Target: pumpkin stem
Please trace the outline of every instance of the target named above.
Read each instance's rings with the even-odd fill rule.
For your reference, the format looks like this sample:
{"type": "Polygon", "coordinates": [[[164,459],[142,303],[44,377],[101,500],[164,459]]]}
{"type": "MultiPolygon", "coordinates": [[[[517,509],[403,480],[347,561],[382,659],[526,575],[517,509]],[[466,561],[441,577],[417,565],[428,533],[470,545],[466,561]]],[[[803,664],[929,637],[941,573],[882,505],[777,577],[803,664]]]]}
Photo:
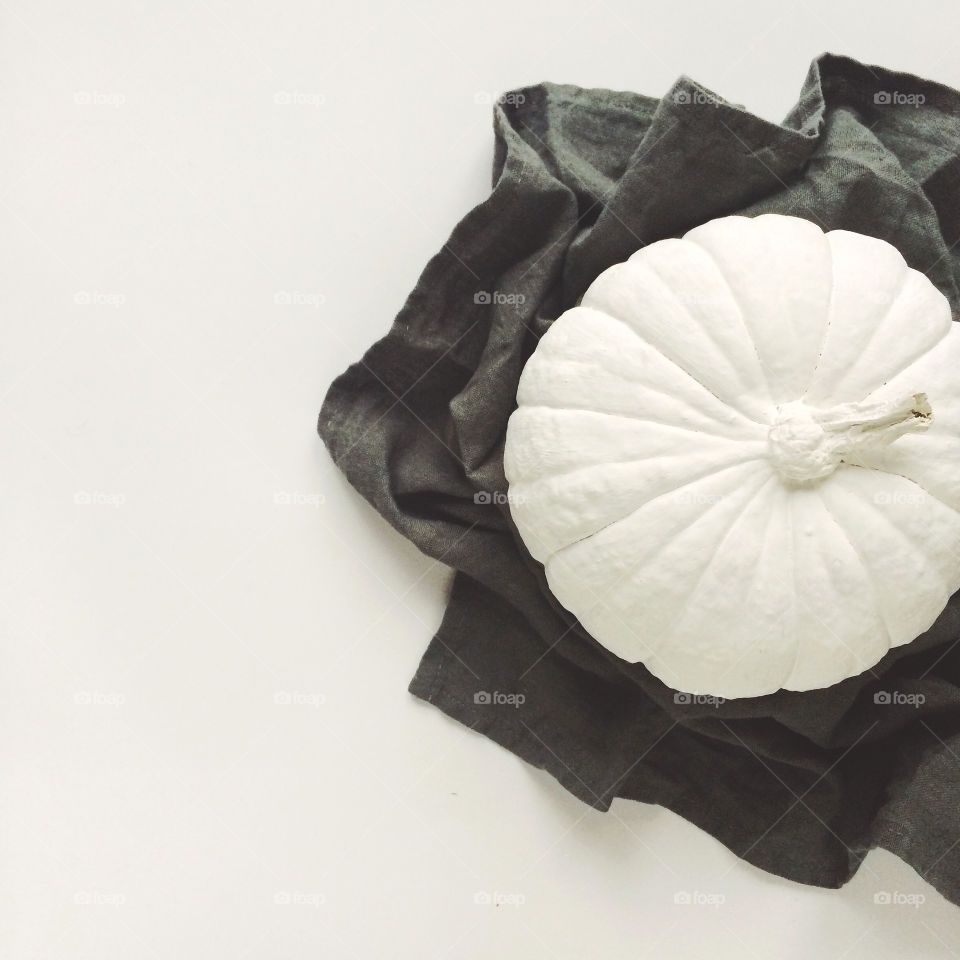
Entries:
{"type": "Polygon", "coordinates": [[[828,410],[814,412],[814,419],[828,432],[834,433],[845,431],[855,436],[862,434],[881,434],[887,443],[908,430],[925,430],[933,420],[931,405],[925,393],[903,394],[892,400],[842,404],[828,410]]]}
{"type": "Polygon", "coordinates": [[[834,471],[844,459],[855,456],[857,452],[891,443],[906,432],[926,430],[934,418],[926,393],[910,393],[888,400],[842,404],[828,409],[817,409],[798,402],[781,406],[768,436],[771,461],[786,480],[803,483],[821,479],[834,471]]]}

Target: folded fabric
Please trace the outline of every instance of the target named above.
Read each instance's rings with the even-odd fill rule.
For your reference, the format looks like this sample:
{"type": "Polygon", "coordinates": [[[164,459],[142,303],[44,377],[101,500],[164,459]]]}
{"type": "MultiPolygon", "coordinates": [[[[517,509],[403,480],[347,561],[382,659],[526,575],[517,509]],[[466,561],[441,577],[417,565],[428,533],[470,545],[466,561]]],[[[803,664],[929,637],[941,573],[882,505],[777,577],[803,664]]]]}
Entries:
{"type": "Polygon", "coordinates": [[[808,218],[826,230],[846,228],[895,244],[910,266],[926,273],[960,313],[960,93],[929,81],[827,54],[813,62],[797,103],[781,125],[769,123],[682,76],[664,98],[546,83],[506,93],[494,108],[493,192],[455,227],[445,247],[431,259],[388,333],[331,385],[320,414],[318,432],[352,485],[419,549],[456,570],[444,618],[410,685],[410,691],[550,773],[575,796],[602,810],[617,796],[665,806],[712,834],[739,856],[765,870],[801,882],[836,888],[849,879],[871,847],[881,846],[900,856],[955,904],[960,899],[960,593],[923,637],[890,653],[872,670],[826,689],[723,702],[680,694],[604,649],[556,602],[512,524],[502,462],[505,429],[524,363],[550,322],[577,301],[598,273],[649,243],[674,236],[717,216],[771,212],[808,218]]]}

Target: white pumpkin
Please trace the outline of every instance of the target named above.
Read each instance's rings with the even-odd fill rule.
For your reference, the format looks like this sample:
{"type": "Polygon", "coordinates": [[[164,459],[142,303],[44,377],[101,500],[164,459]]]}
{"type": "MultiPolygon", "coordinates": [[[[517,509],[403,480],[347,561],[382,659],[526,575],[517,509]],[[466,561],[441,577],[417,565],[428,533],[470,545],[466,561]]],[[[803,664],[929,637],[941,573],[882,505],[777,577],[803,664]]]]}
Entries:
{"type": "Polygon", "coordinates": [[[550,590],[596,640],[627,662],[640,661],[669,687],[728,698],[825,687],[871,668],[892,647],[908,643],[928,628],[960,585],[960,327],[952,322],[948,301],[921,272],[909,268],[892,244],[848,231],[822,232],[815,224],[795,217],[764,215],[716,219],[678,238],[653,243],[598,276],[577,306],[560,315],[542,338],[522,373],[503,455],[511,513],[530,553],[543,564],[550,590]]]}

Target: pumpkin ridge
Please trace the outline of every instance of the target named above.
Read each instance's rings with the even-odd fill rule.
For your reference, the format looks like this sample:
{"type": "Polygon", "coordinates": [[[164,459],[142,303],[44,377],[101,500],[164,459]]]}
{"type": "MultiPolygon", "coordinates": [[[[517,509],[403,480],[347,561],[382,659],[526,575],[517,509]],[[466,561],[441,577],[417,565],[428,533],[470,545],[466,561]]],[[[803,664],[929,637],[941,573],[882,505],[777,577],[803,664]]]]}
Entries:
{"type": "MultiPolygon", "coordinates": [[[[625,513],[603,524],[591,533],[586,533],[544,555],[549,559],[561,550],[580,542],[621,521],[626,520],[649,503],[662,497],[674,494],[677,490],[710,476],[723,473],[727,470],[752,464],[768,465],[763,459],[750,456],[743,456],[736,459],[724,457],[721,467],[712,463],[705,471],[679,487],[672,486],[657,494],[627,508],[625,513]]],[[[521,512],[524,504],[552,499],[537,496],[537,485],[546,481],[571,477],[601,468],[601,463],[571,470],[557,478],[548,477],[543,480],[522,481],[512,484],[515,500],[511,511],[520,531],[529,530],[528,538],[537,540],[538,548],[557,537],[539,537],[530,528],[529,518],[524,518],[521,512]]],[[[645,461],[625,461],[615,466],[632,466],[645,461]]],[[[679,453],[674,459],[680,458],[679,453]]]]}
{"type": "Polygon", "coordinates": [[[564,406],[540,402],[524,404],[524,409],[535,409],[539,408],[564,412],[576,412],[622,420],[653,424],[666,428],[710,437],[716,440],[732,444],[746,444],[757,443],[761,445],[765,442],[762,433],[763,425],[750,421],[751,425],[757,425],[758,431],[757,439],[750,439],[726,436],[697,428],[684,426],[676,423],[650,417],[636,416],[580,407],[564,406]]]}
{"type": "MultiPolygon", "coordinates": [[[[597,354],[586,361],[577,355],[564,352],[560,347],[550,344],[549,362],[557,362],[583,365],[585,374],[589,375],[591,364],[629,386],[639,382],[644,389],[658,396],[665,397],[673,403],[679,402],[698,416],[721,422],[711,409],[701,411],[688,400],[668,391],[651,386],[640,377],[634,375],[632,384],[629,378],[608,366],[604,354],[597,354]]],[[[710,396],[725,410],[729,411],[748,424],[757,424],[762,427],[768,426],[761,420],[756,420],[744,411],[718,396],[685,368],[657,349],[640,335],[630,324],[616,316],[594,307],[581,306],[576,309],[589,311],[594,317],[602,317],[604,321],[621,326],[659,357],[681,372],[695,387],[710,396]]]]}
{"type": "MultiPolygon", "coordinates": [[[[537,403],[523,404],[525,409],[540,407],[545,409],[594,413],[620,419],[650,423],[654,423],[665,426],[675,426],[679,429],[684,429],[734,443],[749,443],[755,441],[737,437],[732,437],[710,431],[690,427],[682,428],[675,424],[666,421],[624,413],[619,413],[603,410],[596,410],[580,406],[560,405],[556,403],[546,403],[541,401],[537,403]]],[[[644,384],[644,389],[677,402],[675,398],[665,391],[650,388],[644,384]]],[[[749,420],[750,427],[756,426],[761,432],[765,426],[753,420],[749,420]]],[[[721,421],[713,420],[718,426],[722,426],[721,421]]],[[[688,404],[683,405],[698,412],[688,404]]]]}
{"type": "MultiPolygon", "coordinates": [[[[901,282],[894,296],[872,328],[866,341],[860,346],[858,359],[845,371],[843,376],[832,386],[832,393],[843,393],[843,385],[861,365],[862,359],[876,339],[879,332],[885,326],[904,293],[913,275],[919,272],[907,267],[902,276],[901,282]]],[[[910,360],[899,370],[888,379],[901,373],[910,366],[921,356],[942,340],[942,336],[931,347],[924,351],[916,358],[910,360]]]]}
{"type": "MultiPolygon", "coordinates": [[[[833,304],[835,287],[835,277],[833,255],[833,251],[828,240],[828,234],[816,224],[813,224],[819,232],[818,242],[826,253],[826,264],[829,271],[829,292],[824,307],[823,324],[816,358],[813,369],[814,373],[819,365],[827,335],[831,322],[831,309],[833,304]]],[[[799,337],[800,331],[791,323],[795,336],[799,337]]],[[[811,383],[813,376],[811,372],[811,383]]],[[[805,389],[803,395],[807,394],[805,389]]]]}
{"type": "MultiPolygon", "coordinates": [[[[634,624],[625,620],[618,610],[606,605],[605,610],[608,615],[612,615],[615,619],[644,649],[642,656],[636,660],[626,662],[641,662],[646,663],[646,659],[655,655],[658,648],[650,646],[648,642],[642,638],[641,634],[634,624]]],[[[587,613],[592,612],[600,604],[604,602],[605,598],[601,597],[591,590],[595,598],[595,602],[587,609],[587,613]]],[[[579,614],[577,620],[588,634],[593,635],[583,624],[579,614]]]]}
{"type": "MultiPolygon", "coordinates": [[[[729,301],[735,309],[735,313],[739,323],[739,328],[753,352],[756,363],[756,371],[766,393],[764,400],[772,406],[776,402],[771,390],[765,370],[765,366],[759,352],[756,341],[751,330],[747,324],[742,304],[736,295],[729,281],[715,257],[710,251],[695,239],[685,234],[676,241],[687,245],[705,259],[708,266],[718,277],[720,285],[726,288],[729,295],[729,301]]],[[[669,286],[653,265],[649,257],[640,258],[648,248],[643,247],[629,258],[627,262],[635,260],[646,263],[657,277],[669,286]]],[[[727,353],[726,347],[709,337],[710,341],[716,345],[722,352],[727,353]]],[[[741,219],[762,219],[762,216],[754,218],[741,217],[741,219]]],[[[711,328],[700,325],[702,329],[707,330],[711,328]]],[[[698,228],[691,228],[690,233],[698,228]]],[[[679,296],[673,294],[678,301],[679,296]]]]}
{"type": "Polygon", "coordinates": [[[941,497],[935,494],[914,478],[902,473],[873,466],[863,463],[854,463],[843,461],[848,466],[871,471],[889,476],[895,476],[905,480],[911,483],[920,489],[923,493],[952,511],[960,516],[960,508],[954,506],[946,501],[941,497]]]}
{"type": "MultiPolygon", "coordinates": [[[[617,589],[641,568],[647,566],[659,560],[663,553],[670,545],[670,541],[664,541],[654,553],[641,563],[627,566],[625,571],[618,579],[615,583],[608,587],[608,591],[617,589]]],[[[663,631],[651,642],[645,642],[641,641],[648,649],[648,653],[644,654],[644,657],[651,657],[656,655],[664,641],[667,631],[663,631]]],[[[620,624],[626,628],[629,633],[639,638],[639,634],[635,629],[632,623],[628,623],[623,617],[617,608],[607,605],[606,611],[612,614],[620,624]]],[[[674,531],[675,536],[683,533],[689,530],[699,521],[711,511],[708,510],[703,513],[692,518],[688,523],[674,531]]],[[[591,588],[590,591],[596,599],[594,603],[587,609],[592,612],[598,605],[607,601],[607,596],[602,596],[591,588]]],[[[732,529],[737,519],[742,515],[743,509],[734,516],[728,531],[732,529]]],[[[773,477],[773,475],[762,482],[756,493],[759,493],[773,477]]],[[[564,547],[549,558],[548,562],[553,560],[558,554],[568,548],[564,547]]],[[[626,519],[637,511],[633,511],[622,519],[626,519]]],[[[584,537],[574,543],[578,543],[590,537],[584,537]]],[[[669,496],[666,493],[660,496],[669,496]]],[[[643,663],[647,664],[645,658],[643,663]]],[[[727,534],[725,534],[723,539],[725,539],[727,534]]],[[[571,544],[568,546],[573,546],[576,544],[571,544]]],[[[647,501],[648,504],[653,501],[647,501]]]]}
{"type": "Polygon", "coordinates": [[[820,366],[833,320],[833,310],[836,287],[835,274],[834,249],[829,241],[830,233],[822,233],[829,252],[830,278],[830,292],[826,307],[826,315],[816,360],[807,385],[799,399],[802,402],[812,388],[815,381],[817,372],[820,366]]]}
{"type": "MultiPolygon", "coordinates": [[[[917,542],[900,527],[892,521],[888,515],[877,509],[875,504],[840,485],[838,489],[842,491],[843,495],[865,505],[876,515],[882,518],[885,525],[888,529],[894,531],[900,541],[908,544],[911,550],[919,553],[922,557],[924,544],[919,545],[919,551],[917,542]]],[[[950,585],[938,572],[935,577],[941,582],[945,596],[944,601],[951,595],[950,585]]],[[[913,640],[915,637],[909,637],[901,641],[892,642],[891,647],[900,646],[913,640]]],[[[881,616],[885,617],[882,606],[878,605],[878,610],[881,616]]],[[[844,465],[851,469],[865,469],[852,465],[844,465]]],[[[852,541],[848,530],[844,529],[844,531],[852,541]]],[[[838,470],[838,477],[842,475],[838,470]]]]}
{"type": "MultiPolygon", "coordinates": [[[[726,346],[716,340],[708,326],[698,321],[687,303],[682,300],[673,288],[656,268],[650,258],[636,261],[645,266],[651,275],[655,277],[660,285],[681,308],[691,320],[693,326],[699,328],[722,356],[729,356],[726,346]]],[[[733,373],[742,388],[742,393],[748,393],[750,389],[749,385],[743,381],[742,374],[731,361],[728,367],[733,373]]],[[[755,347],[755,343],[746,325],[742,320],[742,311],[739,304],[736,300],[732,300],[741,318],[741,322],[749,343],[755,347]]],[[[774,398],[769,392],[768,386],[768,397],[770,404],[774,403],[774,398]]],[[[759,367],[759,352],[756,353],[759,367]]]]}
{"type": "MultiPolygon", "coordinates": [[[[878,619],[887,637],[887,651],[896,645],[891,631],[886,613],[880,599],[880,589],[873,574],[865,560],[862,552],[853,541],[849,532],[836,516],[827,503],[819,489],[817,495],[827,515],[832,521],[834,525],[842,534],[853,551],[874,594],[878,619]]],[[[871,663],[865,665],[860,672],[869,670],[873,673],[872,668],[885,653],[871,663]]],[[[836,638],[849,650],[851,648],[839,637],[836,638]]],[[[856,656],[855,651],[851,650],[856,656]]]]}
{"type": "MultiPolygon", "coordinates": [[[[652,344],[627,322],[615,315],[594,307],[580,305],[578,309],[590,311],[594,315],[621,326],[660,358],[682,373],[691,382],[714,399],[723,408],[730,411],[748,424],[756,424],[762,427],[769,426],[764,421],[756,419],[743,410],[719,396],[683,366],[652,344]]],[[[551,354],[549,358],[550,362],[586,363],[577,356],[565,353],[557,347],[551,347],[557,352],[551,354]]],[[[673,402],[677,402],[676,395],[666,390],[650,386],[639,377],[634,377],[636,381],[641,383],[644,389],[669,399],[673,402]]],[[[681,397],[678,401],[701,416],[717,420],[711,411],[702,412],[681,397]]],[[[613,372],[597,356],[596,365],[609,373],[613,372]]],[[[618,380],[629,381],[618,373],[614,374],[618,380]]]]}
{"type": "Polygon", "coordinates": [[[795,545],[796,541],[796,528],[791,504],[792,500],[786,488],[781,488],[786,519],[789,529],[788,539],[791,545],[789,558],[790,566],[791,590],[791,604],[790,609],[791,625],[794,641],[794,657],[788,673],[785,679],[781,681],[781,687],[788,689],[801,656],[801,639],[799,635],[797,610],[798,602],[797,598],[796,557],[795,545]]]}
{"type": "MultiPolygon", "coordinates": [[[[901,539],[909,543],[911,547],[917,547],[918,545],[922,548],[924,544],[918,542],[891,519],[887,514],[877,509],[876,505],[873,501],[863,498],[858,498],[860,502],[865,503],[872,512],[884,518],[888,528],[895,530],[899,534],[901,539]]],[[[847,464],[846,466],[853,470],[870,469],[872,468],[863,468],[853,464],[847,464]]],[[[949,590],[949,585],[939,573],[937,578],[942,581],[945,589],[949,590]]],[[[854,496],[854,493],[841,487],[847,496],[854,496]]],[[[939,498],[932,498],[939,502],[939,498]]],[[[918,552],[924,553],[922,549],[918,552]]],[[[909,481],[909,478],[902,478],[909,481]]]]}
{"type": "MultiPolygon", "coordinates": [[[[577,428],[583,426],[565,415],[571,413],[602,417],[637,425],[637,435],[629,436],[625,430],[619,429],[590,452],[590,457],[585,456],[582,449],[555,444],[551,452],[566,452],[548,471],[542,461],[522,468],[512,450],[504,456],[504,471],[508,482],[514,485],[558,481],[570,476],[614,464],[623,466],[660,460],[669,463],[683,457],[681,453],[658,448],[665,443],[675,442],[673,432],[695,435],[703,448],[713,457],[737,463],[752,459],[767,460],[767,443],[761,436],[754,439],[732,438],[676,424],[638,418],[622,418],[617,415],[583,409],[530,404],[517,409],[524,411],[550,411],[557,415],[551,427],[576,434],[577,428]],[[628,440],[642,448],[617,456],[628,440]],[[580,454],[579,462],[570,462],[573,453],[580,454]],[[665,435],[656,431],[667,431],[665,435]]],[[[530,435],[530,425],[518,419],[520,436],[530,435]]],[[[527,439],[527,446],[536,449],[536,443],[527,439]]]]}
{"type": "MultiPolygon", "coordinates": [[[[636,513],[648,505],[665,497],[673,496],[680,490],[712,475],[718,475],[730,470],[748,465],[755,462],[761,464],[765,463],[763,458],[748,457],[719,468],[713,467],[683,483],[646,500],[631,509],[622,516],[610,521],[591,533],[584,535],[556,550],[548,556],[547,562],[553,560],[559,553],[600,533],[617,524],[629,519],[636,513]]],[[[683,532],[704,515],[704,513],[693,519],[689,525],[680,528],[678,532],[683,532]]],[[[622,578],[616,585],[622,584],[622,578]]],[[[642,461],[626,461],[629,462],[644,462],[642,461]]],[[[665,542],[664,547],[670,545],[665,542]]]]}
{"type": "MultiPolygon", "coordinates": [[[[777,511],[772,509],[764,529],[763,546],[756,554],[756,561],[750,583],[751,588],[755,583],[764,557],[764,552],[769,543],[770,537],[770,530],[777,518],[777,511]]],[[[742,662],[747,655],[754,653],[754,647],[747,646],[740,654],[735,661],[727,666],[717,677],[718,685],[720,680],[724,678],[742,662]]],[[[796,635],[796,629],[793,630],[794,654],[790,669],[785,676],[789,677],[796,663],[799,647],[796,635]]],[[[782,679],[769,692],[771,693],[784,686],[786,681],[782,679]]],[[[796,600],[796,593],[795,588],[791,593],[791,611],[793,610],[796,600]]],[[[784,489],[780,487],[781,498],[784,489]]],[[[746,505],[740,515],[746,512],[746,505]]],[[[791,555],[791,569],[793,564],[791,555]]]]}
{"type": "Polygon", "coordinates": [[[685,374],[692,380],[709,393],[721,404],[734,410],[746,419],[764,426],[762,422],[755,419],[719,396],[698,378],[679,363],[651,343],[628,323],[616,315],[607,313],[606,315],[622,324],[648,347],[660,354],[663,358],[685,374]]]}
{"type": "MultiPolygon", "coordinates": [[[[720,539],[711,550],[706,562],[688,594],[689,600],[693,600],[702,586],[705,577],[712,567],[723,544],[727,541],[739,522],[741,522],[748,509],[771,482],[777,480],[776,475],[772,474],[760,483],[760,485],[734,514],[729,524],[720,539]]],[[[670,634],[680,621],[686,611],[683,606],[668,626],[663,629],[655,640],[657,644],[654,656],[664,641],[665,636],[670,634]]],[[[696,517],[694,521],[683,530],[692,528],[710,512],[706,511],[696,517]]],[[[650,560],[642,565],[649,566],[650,560]]]]}
{"type": "Polygon", "coordinates": [[[948,339],[957,321],[951,319],[951,326],[946,328],[942,336],[923,351],[911,360],[901,369],[891,374],[885,382],[880,384],[863,397],[861,401],[867,401],[875,394],[885,388],[890,381],[897,377],[903,376],[911,367],[917,364],[940,346],[944,345],[944,341],[948,339]]]}
{"type": "Polygon", "coordinates": [[[741,322],[747,333],[756,354],[759,367],[763,376],[770,402],[775,403],[774,395],[764,361],[760,354],[756,337],[747,320],[747,314],[729,279],[711,250],[694,238],[686,237],[682,238],[687,242],[693,243],[706,254],[729,291],[731,298],[737,309],[741,322]]]}

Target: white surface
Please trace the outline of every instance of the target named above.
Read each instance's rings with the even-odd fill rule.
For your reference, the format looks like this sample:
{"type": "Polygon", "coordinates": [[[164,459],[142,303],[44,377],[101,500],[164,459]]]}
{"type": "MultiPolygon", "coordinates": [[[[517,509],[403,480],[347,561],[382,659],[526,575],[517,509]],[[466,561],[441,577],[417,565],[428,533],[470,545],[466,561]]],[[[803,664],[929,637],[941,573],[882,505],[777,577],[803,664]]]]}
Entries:
{"type": "Polygon", "coordinates": [[[447,574],[388,529],[336,473],[313,429],[328,381],[384,331],[423,267],[456,222],[489,189],[490,108],[476,97],[544,79],[662,93],[682,71],[774,121],[794,103],[810,59],[826,48],[960,85],[951,4],[911,3],[909,13],[834,1],[775,11],[766,4],[706,5],[481,5],[227,4],[17,2],[4,5],[0,47],[3,180],[2,539],[2,899],[0,953],[4,958],[597,957],[947,957],[958,941],[960,914],[892,856],[875,852],[844,891],[813,890],[760,873],[669,812],[619,800],[607,816],[582,806],[545,775],[411,697],[405,687],[441,614],[447,574]],[[879,890],[926,897],[921,906],[875,905],[879,890]],[[719,906],[674,905],[680,891],[724,896],[719,906]],[[477,905],[478,892],[516,895],[522,905],[477,905]],[[278,491],[302,495],[300,504],[275,504],[278,491]],[[281,292],[300,294],[301,305],[274,303],[281,292]]]}

